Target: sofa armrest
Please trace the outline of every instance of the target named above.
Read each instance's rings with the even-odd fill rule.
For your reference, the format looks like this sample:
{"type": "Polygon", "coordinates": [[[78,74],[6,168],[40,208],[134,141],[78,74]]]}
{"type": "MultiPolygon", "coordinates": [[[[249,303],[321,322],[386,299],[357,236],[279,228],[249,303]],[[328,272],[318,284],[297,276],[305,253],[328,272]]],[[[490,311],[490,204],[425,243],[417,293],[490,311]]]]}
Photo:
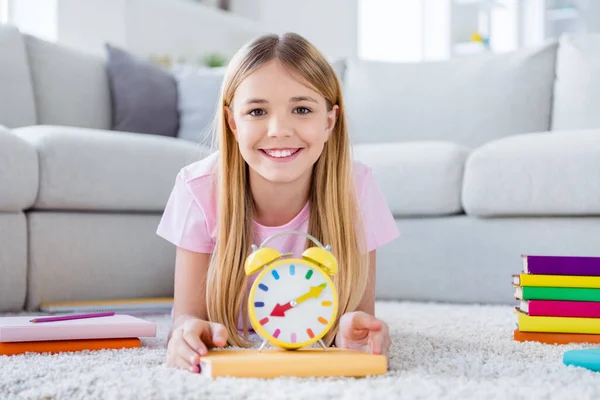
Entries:
{"type": "Polygon", "coordinates": [[[58,210],[129,211],[162,212],[167,201],[179,169],[192,162],[200,159],[209,153],[208,149],[195,143],[175,138],[144,134],[72,127],[40,125],[14,129],[14,133],[38,150],[40,177],[39,193],[33,208],[58,210]]]}
{"type": "Polygon", "coordinates": [[[27,142],[15,135],[5,127],[0,126],[0,212],[16,212],[29,208],[35,201],[38,190],[38,161],[36,149],[27,142]]]}
{"type": "Polygon", "coordinates": [[[520,134],[487,143],[472,152],[466,162],[462,194],[463,207],[467,214],[484,217],[501,216],[570,216],[600,214],[600,130],[585,130],[520,134]]]}

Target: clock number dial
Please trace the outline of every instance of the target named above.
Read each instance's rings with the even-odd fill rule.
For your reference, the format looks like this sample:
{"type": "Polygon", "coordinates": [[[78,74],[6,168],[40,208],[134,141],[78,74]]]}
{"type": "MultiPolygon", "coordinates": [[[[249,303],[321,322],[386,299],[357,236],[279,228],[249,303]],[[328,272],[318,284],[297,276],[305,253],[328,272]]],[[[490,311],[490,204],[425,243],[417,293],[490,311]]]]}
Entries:
{"type": "Polygon", "coordinates": [[[316,337],[321,335],[335,317],[334,312],[335,293],[330,281],[319,271],[308,265],[297,262],[288,263],[284,262],[263,275],[254,293],[253,301],[256,318],[260,325],[260,330],[280,341],[290,343],[303,343],[312,340],[316,337]]]}

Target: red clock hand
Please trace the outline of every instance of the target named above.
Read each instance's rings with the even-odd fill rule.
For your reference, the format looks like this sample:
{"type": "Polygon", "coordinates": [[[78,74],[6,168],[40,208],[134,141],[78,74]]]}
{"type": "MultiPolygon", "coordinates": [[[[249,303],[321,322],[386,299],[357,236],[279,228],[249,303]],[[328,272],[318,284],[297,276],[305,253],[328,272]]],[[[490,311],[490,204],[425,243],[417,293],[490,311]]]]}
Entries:
{"type": "Polygon", "coordinates": [[[272,311],[270,315],[271,316],[285,317],[285,312],[293,307],[290,302],[288,302],[283,305],[277,304],[276,305],[272,311]]]}

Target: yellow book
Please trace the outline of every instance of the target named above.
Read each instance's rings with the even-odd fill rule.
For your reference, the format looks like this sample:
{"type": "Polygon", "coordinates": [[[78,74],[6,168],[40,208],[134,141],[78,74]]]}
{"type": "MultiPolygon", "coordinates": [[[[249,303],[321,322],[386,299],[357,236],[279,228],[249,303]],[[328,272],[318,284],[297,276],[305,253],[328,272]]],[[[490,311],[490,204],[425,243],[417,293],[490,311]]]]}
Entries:
{"type": "Polygon", "coordinates": [[[586,288],[600,288],[600,276],[579,276],[557,275],[543,275],[523,274],[513,275],[513,284],[517,286],[555,287],[586,288]]]}
{"type": "Polygon", "coordinates": [[[321,348],[308,348],[298,350],[264,349],[260,352],[251,349],[213,350],[201,358],[200,365],[200,374],[212,378],[229,376],[234,377],[269,378],[284,377],[360,377],[385,374],[387,370],[387,360],[385,356],[366,353],[353,350],[330,348],[326,351],[321,348]]]}
{"type": "Polygon", "coordinates": [[[530,316],[516,309],[515,312],[519,321],[517,322],[519,331],[526,332],[539,332],[562,333],[600,334],[600,318],[587,318],[565,317],[530,316]]]}
{"type": "Polygon", "coordinates": [[[44,302],[40,304],[40,311],[52,313],[63,312],[100,312],[105,311],[126,312],[150,310],[170,310],[173,305],[173,297],[163,297],[161,298],[143,298],[121,299],[90,300],[82,301],[44,302]]]}

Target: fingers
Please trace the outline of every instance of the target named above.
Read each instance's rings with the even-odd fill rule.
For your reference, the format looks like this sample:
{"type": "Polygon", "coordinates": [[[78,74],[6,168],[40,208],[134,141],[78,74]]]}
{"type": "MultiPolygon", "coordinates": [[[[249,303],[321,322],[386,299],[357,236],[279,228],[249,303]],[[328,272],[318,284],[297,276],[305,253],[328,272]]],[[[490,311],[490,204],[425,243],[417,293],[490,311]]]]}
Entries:
{"type": "Polygon", "coordinates": [[[352,324],[353,329],[360,330],[366,330],[373,331],[380,330],[384,323],[372,315],[361,311],[359,311],[354,313],[353,312],[351,326],[352,324]]]}
{"type": "Polygon", "coordinates": [[[228,333],[224,326],[221,324],[210,322],[211,338],[212,344],[216,347],[222,347],[226,345],[228,337],[228,333]]]}
{"type": "Polygon", "coordinates": [[[167,355],[167,364],[170,366],[189,370],[192,372],[199,372],[198,362],[199,364],[199,356],[197,352],[193,350],[183,338],[184,334],[183,328],[179,328],[173,332],[173,334],[168,344],[167,355]]]}
{"type": "Polygon", "coordinates": [[[189,321],[187,325],[184,324],[184,339],[189,343],[191,347],[197,350],[200,355],[205,355],[208,349],[214,347],[222,347],[226,345],[228,337],[227,331],[222,324],[200,320],[189,321]]]}
{"type": "Polygon", "coordinates": [[[199,366],[200,358],[208,353],[208,349],[212,347],[224,347],[227,342],[228,334],[223,325],[198,319],[188,320],[181,326],[174,330],[168,344],[167,355],[167,365],[190,370],[193,372],[199,372],[199,366]]]}
{"type": "Polygon", "coordinates": [[[388,327],[385,323],[381,322],[383,327],[379,330],[370,332],[371,353],[376,354],[380,354],[384,355],[389,359],[389,351],[391,343],[391,339],[389,333],[388,327]]]}
{"type": "Polygon", "coordinates": [[[186,369],[193,373],[198,373],[200,372],[199,361],[194,363],[192,363],[187,360],[183,357],[179,357],[177,367],[181,368],[182,369],[186,369]]]}
{"type": "Polygon", "coordinates": [[[379,354],[384,355],[389,363],[389,356],[391,341],[387,324],[371,315],[364,312],[357,311],[357,312],[346,313],[341,317],[338,334],[336,336],[336,346],[343,348],[355,349],[373,354],[379,354]]]}
{"type": "Polygon", "coordinates": [[[389,352],[389,348],[391,344],[391,340],[389,334],[389,329],[385,323],[374,316],[364,312],[356,312],[352,317],[352,325],[354,330],[365,333],[369,336],[370,352],[374,354],[382,354],[388,356],[389,352]]]}
{"type": "Polygon", "coordinates": [[[202,356],[206,355],[208,353],[208,349],[206,345],[200,340],[200,338],[193,333],[189,332],[185,332],[183,335],[183,339],[189,348],[196,354],[202,356]]]}
{"type": "Polygon", "coordinates": [[[191,349],[194,349],[194,351],[201,355],[206,355],[208,350],[206,345],[201,339],[203,332],[208,329],[207,322],[200,320],[190,320],[183,324],[183,339],[191,349]]]}

